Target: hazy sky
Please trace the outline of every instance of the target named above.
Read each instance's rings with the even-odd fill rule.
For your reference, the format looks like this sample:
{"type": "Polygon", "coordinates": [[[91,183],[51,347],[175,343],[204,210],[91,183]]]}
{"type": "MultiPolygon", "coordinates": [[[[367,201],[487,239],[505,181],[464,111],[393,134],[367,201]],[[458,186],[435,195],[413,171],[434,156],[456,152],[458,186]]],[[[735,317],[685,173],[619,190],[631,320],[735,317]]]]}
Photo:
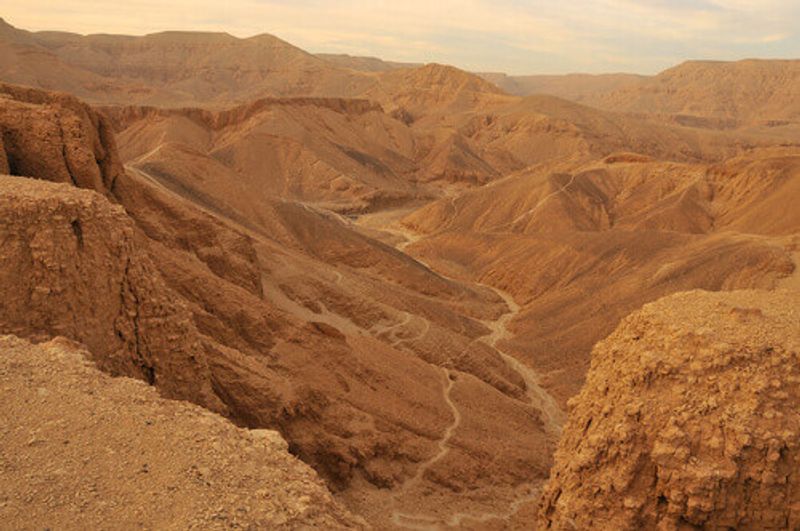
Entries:
{"type": "Polygon", "coordinates": [[[466,69],[528,73],[600,72],[621,71],[653,73],[687,59],[737,59],[749,57],[800,58],[800,0],[360,0],[125,0],[4,0],[0,15],[13,25],[28,30],[58,29],[84,33],[113,33],[142,34],[171,29],[223,31],[242,37],[268,32],[312,52],[332,52],[374,56],[401,61],[449,63],[466,69]]]}

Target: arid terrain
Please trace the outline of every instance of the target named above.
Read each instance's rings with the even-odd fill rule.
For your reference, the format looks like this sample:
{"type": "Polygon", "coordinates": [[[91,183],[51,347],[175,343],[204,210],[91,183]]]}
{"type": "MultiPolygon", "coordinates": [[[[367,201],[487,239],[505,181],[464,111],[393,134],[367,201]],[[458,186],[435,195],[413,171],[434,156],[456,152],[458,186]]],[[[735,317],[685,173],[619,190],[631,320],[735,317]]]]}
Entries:
{"type": "Polygon", "coordinates": [[[800,312],[800,61],[685,62],[655,76],[622,75],[514,76],[470,73],[448,65],[403,63],[337,54],[310,54],[269,34],[243,39],[220,33],[168,32],[138,37],[25,31],[0,20],[0,392],[5,406],[0,427],[0,528],[97,528],[656,529],[794,529],[800,526],[798,382],[800,312]]]}

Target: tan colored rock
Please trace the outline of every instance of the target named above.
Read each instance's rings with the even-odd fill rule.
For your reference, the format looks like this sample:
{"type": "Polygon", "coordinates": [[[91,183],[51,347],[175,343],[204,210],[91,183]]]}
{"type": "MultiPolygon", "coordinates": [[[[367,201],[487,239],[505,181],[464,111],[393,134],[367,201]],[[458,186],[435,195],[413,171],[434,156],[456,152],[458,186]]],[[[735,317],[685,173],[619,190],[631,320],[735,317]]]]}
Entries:
{"type": "Polygon", "coordinates": [[[0,503],[0,520],[6,528],[98,529],[102,528],[195,529],[346,529],[366,527],[335,501],[315,472],[286,451],[286,443],[274,432],[263,438],[197,406],[160,398],[154,389],[135,379],[109,377],[87,362],[88,353],[78,345],[60,338],[38,346],[12,336],[0,336],[0,503]]]}
{"type": "Polygon", "coordinates": [[[694,291],[663,298],[626,318],[613,334],[595,347],[588,379],[581,393],[570,401],[571,407],[550,478],[542,498],[539,522],[543,529],[798,529],[800,522],[800,419],[800,297],[798,291],[713,293],[694,291]]]}
{"type": "Polygon", "coordinates": [[[85,104],[71,96],[4,84],[0,84],[0,127],[4,156],[0,156],[0,168],[3,172],[59,182],[69,183],[82,188],[88,188],[106,194],[112,190],[115,180],[123,171],[116,149],[113,134],[105,119],[85,104]]]}
{"type": "Polygon", "coordinates": [[[3,243],[0,256],[0,332],[42,339],[59,335],[81,342],[89,347],[101,367],[113,373],[139,377],[158,386],[169,396],[190,399],[217,410],[224,409],[212,390],[203,345],[187,310],[164,284],[149,257],[135,245],[133,224],[121,207],[113,205],[97,193],[72,186],[16,177],[0,176],[0,239],[3,243]]]}

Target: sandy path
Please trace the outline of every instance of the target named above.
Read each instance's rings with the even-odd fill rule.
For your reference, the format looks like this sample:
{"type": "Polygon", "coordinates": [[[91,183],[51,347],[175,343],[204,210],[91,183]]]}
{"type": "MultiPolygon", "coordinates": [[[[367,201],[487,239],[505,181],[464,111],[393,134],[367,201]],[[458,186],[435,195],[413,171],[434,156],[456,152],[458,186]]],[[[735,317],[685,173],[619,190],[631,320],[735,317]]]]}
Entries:
{"type": "MultiPolygon", "coordinates": [[[[443,388],[443,399],[450,409],[454,420],[447,427],[438,443],[438,450],[432,457],[420,464],[415,474],[404,483],[398,491],[393,494],[392,499],[395,504],[404,495],[415,485],[421,481],[426,471],[443,458],[450,450],[449,442],[461,423],[461,413],[452,398],[451,393],[455,384],[455,377],[449,369],[443,369],[445,384],[443,388]]],[[[413,529],[436,529],[435,525],[440,519],[416,513],[408,513],[395,509],[391,515],[391,521],[401,527],[413,529]]]]}
{"type": "Polygon", "coordinates": [[[500,340],[508,338],[512,335],[507,328],[508,324],[517,316],[521,309],[509,293],[489,285],[480,283],[478,284],[491,289],[506,302],[509,311],[494,321],[481,321],[492,330],[490,334],[479,339],[487,345],[495,349],[508,365],[522,376],[525,383],[529,403],[541,411],[544,415],[545,429],[548,435],[555,443],[560,436],[562,427],[566,419],[565,415],[554,398],[540,385],[540,377],[537,372],[496,346],[500,340]]]}
{"type": "MultiPolygon", "coordinates": [[[[545,423],[548,434],[556,440],[559,436],[565,417],[556,401],[540,384],[540,376],[532,369],[496,346],[500,340],[513,336],[507,328],[509,323],[514,320],[521,310],[511,294],[488,284],[476,282],[476,285],[492,290],[507,304],[508,311],[495,320],[486,320],[482,321],[492,332],[478,339],[497,351],[503,358],[505,362],[522,376],[525,382],[530,403],[542,411],[545,416],[545,423]]],[[[406,247],[419,240],[424,236],[402,227],[391,229],[391,232],[402,235],[408,240],[397,246],[398,250],[404,251],[406,247]]],[[[422,260],[412,257],[417,261],[443,277],[458,282],[462,282],[435,270],[422,260]]],[[[549,197],[567,188],[572,182],[567,183],[559,191],[552,193],[549,197]]],[[[543,202],[548,198],[544,198],[539,204],[543,202]]]]}

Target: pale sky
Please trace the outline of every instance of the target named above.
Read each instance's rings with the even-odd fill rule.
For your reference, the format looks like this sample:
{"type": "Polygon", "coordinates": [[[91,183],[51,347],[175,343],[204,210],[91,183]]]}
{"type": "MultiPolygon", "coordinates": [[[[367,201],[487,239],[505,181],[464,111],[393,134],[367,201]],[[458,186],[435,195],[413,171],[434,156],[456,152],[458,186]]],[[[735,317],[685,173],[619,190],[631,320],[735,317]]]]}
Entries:
{"type": "Polygon", "coordinates": [[[800,58],[800,0],[326,0],[4,0],[0,15],[17,28],[32,30],[65,30],[80,33],[118,33],[138,35],[167,30],[225,31],[241,38],[268,32],[309,51],[369,55],[397,61],[448,63],[472,71],[502,71],[517,74],[584,72],[621,72],[655,73],[687,59],[800,58]]]}

